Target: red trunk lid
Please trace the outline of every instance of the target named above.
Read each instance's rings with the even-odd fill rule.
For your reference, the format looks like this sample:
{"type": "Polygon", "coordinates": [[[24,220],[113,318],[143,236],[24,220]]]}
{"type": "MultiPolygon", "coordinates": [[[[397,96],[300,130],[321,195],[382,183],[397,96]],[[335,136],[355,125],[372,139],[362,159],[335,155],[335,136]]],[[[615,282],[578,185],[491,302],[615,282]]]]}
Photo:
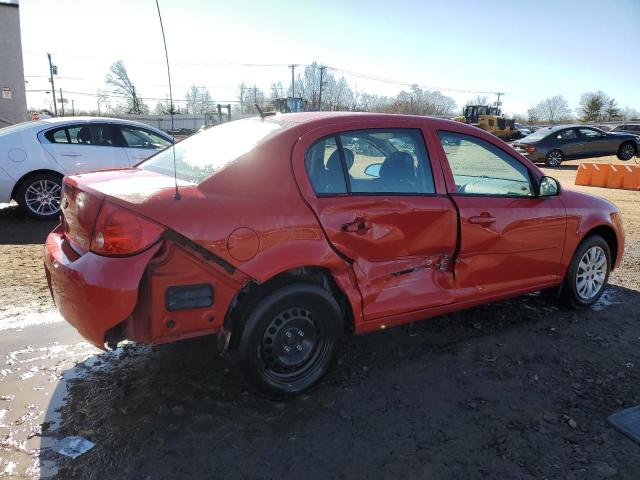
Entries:
{"type": "Polygon", "coordinates": [[[81,187],[78,183],[71,178],[65,178],[63,185],[63,196],[61,204],[61,221],[66,239],[76,252],[80,254],[86,253],[90,249],[91,240],[94,224],[104,196],[98,192],[88,192],[81,187]]]}

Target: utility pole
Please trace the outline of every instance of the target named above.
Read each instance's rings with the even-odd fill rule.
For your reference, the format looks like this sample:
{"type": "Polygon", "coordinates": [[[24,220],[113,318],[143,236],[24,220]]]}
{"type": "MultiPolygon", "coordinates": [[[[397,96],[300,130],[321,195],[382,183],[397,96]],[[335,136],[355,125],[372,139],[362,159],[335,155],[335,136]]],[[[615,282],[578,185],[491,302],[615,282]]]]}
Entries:
{"type": "Polygon", "coordinates": [[[290,63],[289,68],[291,68],[291,74],[292,92],[292,97],[295,97],[295,67],[299,65],[297,64],[291,64],[290,63]]]}
{"type": "Polygon", "coordinates": [[[244,91],[246,87],[245,87],[244,83],[241,83],[240,86],[240,113],[241,115],[244,114],[243,106],[244,96],[244,91]]]}
{"type": "Polygon", "coordinates": [[[320,71],[320,78],[319,95],[318,110],[321,111],[322,109],[322,89],[324,84],[323,79],[324,70],[326,69],[326,66],[322,65],[319,67],[320,71]]]}
{"type": "Polygon", "coordinates": [[[60,98],[61,108],[62,116],[64,116],[65,115],[64,110],[64,102],[62,90],[60,87],[60,98]]]}
{"type": "Polygon", "coordinates": [[[497,113],[500,114],[501,109],[500,108],[500,98],[503,94],[504,96],[504,92],[496,92],[497,98],[496,105],[497,109],[497,113]]]}
{"type": "Polygon", "coordinates": [[[72,116],[75,116],[75,112],[74,101],[73,99],[71,100],[72,104],[72,116]]]}
{"type": "Polygon", "coordinates": [[[254,95],[253,99],[253,103],[256,104],[258,103],[257,96],[257,88],[255,84],[254,83],[253,91],[254,95]]]}
{"type": "Polygon", "coordinates": [[[135,88],[135,86],[132,86],[133,102],[133,112],[134,114],[138,114],[140,113],[139,110],[137,98],[135,88]]]}
{"type": "Polygon", "coordinates": [[[49,64],[50,72],[50,76],[49,80],[51,84],[51,88],[53,100],[54,115],[57,116],[57,108],[55,94],[55,88],[53,76],[54,74],[54,68],[57,75],[57,67],[55,67],[52,63],[51,54],[47,53],[49,64]]]}

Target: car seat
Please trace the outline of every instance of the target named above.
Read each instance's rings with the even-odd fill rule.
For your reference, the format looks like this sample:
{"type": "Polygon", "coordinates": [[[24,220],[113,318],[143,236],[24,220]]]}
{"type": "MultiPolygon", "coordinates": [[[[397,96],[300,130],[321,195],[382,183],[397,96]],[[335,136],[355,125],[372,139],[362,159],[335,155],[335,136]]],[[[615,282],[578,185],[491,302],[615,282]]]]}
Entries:
{"type": "Polygon", "coordinates": [[[91,144],[91,133],[89,128],[85,126],[81,128],[80,129],[76,136],[78,143],[87,144],[91,144]]]}
{"type": "Polygon", "coordinates": [[[385,159],[380,168],[378,186],[377,191],[392,192],[415,192],[415,185],[416,175],[413,157],[409,153],[397,151],[389,154],[385,159]]]}

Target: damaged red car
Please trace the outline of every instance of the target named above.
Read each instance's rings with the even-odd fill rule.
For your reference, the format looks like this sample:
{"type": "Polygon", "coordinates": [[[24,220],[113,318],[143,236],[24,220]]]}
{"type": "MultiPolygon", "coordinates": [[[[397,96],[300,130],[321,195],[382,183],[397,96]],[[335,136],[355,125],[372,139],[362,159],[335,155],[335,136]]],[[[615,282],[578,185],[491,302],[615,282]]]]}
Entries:
{"type": "Polygon", "coordinates": [[[313,386],[329,369],[344,334],[370,332],[535,291],[553,289],[563,301],[574,307],[588,307],[598,300],[623,254],[624,235],[619,210],[606,200],[567,190],[496,137],[462,123],[423,117],[375,114],[301,113],[242,120],[220,125],[180,142],[133,168],[71,176],[64,179],[61,223],[46,239],[45,268],[53,298],[63,317],[93,344],[106,349],[126,339],[142,343],[164,343],[215,332],[221,352],[230,351],[251,384],[268,393],[291,395],[313,386]]]}

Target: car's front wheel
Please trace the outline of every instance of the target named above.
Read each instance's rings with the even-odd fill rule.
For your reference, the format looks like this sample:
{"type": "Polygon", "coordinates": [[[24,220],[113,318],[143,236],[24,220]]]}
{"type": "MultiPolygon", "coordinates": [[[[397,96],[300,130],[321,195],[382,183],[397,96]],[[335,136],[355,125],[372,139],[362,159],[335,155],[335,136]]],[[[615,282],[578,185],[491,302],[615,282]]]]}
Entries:
{"type": "Polygon", "coordinates": [[[584,308],[595,304],[605,290],[611,268],[611,252],[607,243],[600,235],[591,235],[585,238],[576,250],[568,269],[562,288],[562,296],[565,303],[574,308],[584,308]]]}
{"type": "Polygon", "coordinates": [[[18,202],[24,212],[33,218],[45,220],[54,219],[58,217],[60,213],[60,206],[62,195],[62,177],[45,172],[33,174],[22,181],[18,188],[15,200],[18,202]]]}
{"type": "Polygon", "coordinates": [[[239,366],[245,377],[252,386],[265,393],[278,396],[290,396],[303,392],[319,381],[329,370],[336,355],[343,330],[342,314],[339,305],[329,292],[317,285],[305,283],[295,283],[275,290],[260,300],[249,312],[243,327],[237,349],[239,366]]]}
{"type": "Polygon", "coordinates": [[[618,151],[617,156],[620,160],[627,161],[634,157],[636,153],[635,145],[631,142],[625,142],[619,147],[618,151]]]}
{"type": "Polygon", "coordinates": [[[545,163],[548,167],[559,167],[564,159],[563,153],[559,150],[553,150],[546,154],[545,163]]]}

